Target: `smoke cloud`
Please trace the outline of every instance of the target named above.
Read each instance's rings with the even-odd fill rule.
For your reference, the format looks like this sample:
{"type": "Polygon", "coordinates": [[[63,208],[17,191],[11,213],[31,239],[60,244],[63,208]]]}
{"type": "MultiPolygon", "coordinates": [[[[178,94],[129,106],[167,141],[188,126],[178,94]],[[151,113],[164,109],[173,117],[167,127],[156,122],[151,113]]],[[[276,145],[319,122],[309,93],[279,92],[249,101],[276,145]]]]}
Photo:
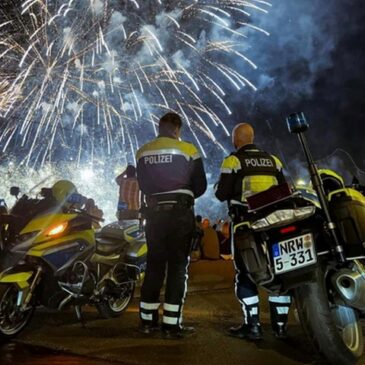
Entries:
{"type": "MultiPolygon", "coordinates": [[[[285,160],[291,173],[296,174],[295,161],[304,161],[297,139],[288,134],[284,117],[293,112],[304,111],[310,122],[310,130],[307,135],[315,157],[322,164],[329,163],[322,160],[338,148],[343,148],[356,158],[354,162],[341,153],[336,157],[343,162],[336,166],[346,175],[350,171],[355,173],[364,168],[365,144],[363,144],[365,111],[363,104],[363,91],[365,87],[365,74],[362,61],[365,56],[365,50],[362,43],[365,38],[365,28],[363,24],[365,10],[360,0],[351,0],[347,1],[335,0],[324,2],[320,0],[272,0],[272,7],[268,16],[263,17],[252,14],[252,22],[270,32],[270,37],[258,32],[252,32],[248,54],[258,66],[258,72],[253,73],[255,83],[259,90],[255,93],[242,92],[231,94],[225,99],[231,98],[234,108],[232,117],[228,126],[232,127],[238,121],[246,120],[253,123],[257,130],[257,142],[269,151],[277,154],[285,160]]],[[[243,71],[247,67],[241,60],[235,59],[243,71]]],[[[224,142],[225,146],[229,146],[228,137],[224,142]]]]}

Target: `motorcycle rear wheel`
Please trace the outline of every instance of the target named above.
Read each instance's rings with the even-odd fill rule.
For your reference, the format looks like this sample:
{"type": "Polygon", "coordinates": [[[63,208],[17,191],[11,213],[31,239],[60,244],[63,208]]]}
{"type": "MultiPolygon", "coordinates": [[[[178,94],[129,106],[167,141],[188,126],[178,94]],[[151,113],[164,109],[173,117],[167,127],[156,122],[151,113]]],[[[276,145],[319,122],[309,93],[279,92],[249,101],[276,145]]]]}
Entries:
{"type": "Polygon", "coordinates": [[[358,358],[362,355],[364,346],[362,329],[357,312],[353,308],[336,304],[331,300],[329,295],[326,277],[326,271],[324,267],[319,267],[316,272],[316,281],[296,289],[295,296],[299,318],[304,331],[320,355],[327,359],[331,364],[338,365],[350,365],[355,364],[358,358]]]}
{"type": "Polygon", "coordinates": [[[29,323],[31,319],[35,309],[33,305],[27,310],[21,313],[16,305],[19,292],[17,288],[14,284],[1,284],[0,287],[0,341],[6,341],[11,339],[17,336],[29,323]]]}
{"type": "Polygon", "coordinates": [[[135,286],[135,282],[125,283],[121,290],[121,296],[110,296],[101,301],[102,302],[97,303],[96,307],[101,317],[106,319],[115,318],[119,316],[126,310],[132,299],[134,294],[135,286]]]}

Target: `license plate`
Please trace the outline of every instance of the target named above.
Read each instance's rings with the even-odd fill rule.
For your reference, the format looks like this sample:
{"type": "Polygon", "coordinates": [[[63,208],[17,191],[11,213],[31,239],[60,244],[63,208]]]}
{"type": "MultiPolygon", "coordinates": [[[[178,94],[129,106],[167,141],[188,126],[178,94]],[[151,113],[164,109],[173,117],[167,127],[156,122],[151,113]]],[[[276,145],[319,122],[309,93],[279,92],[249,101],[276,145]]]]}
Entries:
{"type": "Polygon", "coordinates": [[[273,244],[272,249],[273,258],[274,262],[275,273],[279,274],[290,271],[299,269],[299,268],[307,266],[317,262],[316,252],[315,251],[314,242],[312,234],[308,233],[308,234],[303,235],[273,244]]]}

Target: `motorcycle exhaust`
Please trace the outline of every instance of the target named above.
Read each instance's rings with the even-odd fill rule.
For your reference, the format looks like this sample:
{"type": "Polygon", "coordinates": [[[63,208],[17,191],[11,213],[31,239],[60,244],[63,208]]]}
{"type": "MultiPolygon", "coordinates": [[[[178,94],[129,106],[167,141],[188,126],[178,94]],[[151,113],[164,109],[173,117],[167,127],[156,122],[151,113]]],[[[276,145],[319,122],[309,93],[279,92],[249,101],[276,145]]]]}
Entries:
{"type": "Polygon", "coordinates": [[[335,287],[343,300],[344,300],[346,304],[359,310],[364,311],[365,309],[365,279],[359,272],[348,269],[342,269],[332,278],[332,282],[335,287]]]}

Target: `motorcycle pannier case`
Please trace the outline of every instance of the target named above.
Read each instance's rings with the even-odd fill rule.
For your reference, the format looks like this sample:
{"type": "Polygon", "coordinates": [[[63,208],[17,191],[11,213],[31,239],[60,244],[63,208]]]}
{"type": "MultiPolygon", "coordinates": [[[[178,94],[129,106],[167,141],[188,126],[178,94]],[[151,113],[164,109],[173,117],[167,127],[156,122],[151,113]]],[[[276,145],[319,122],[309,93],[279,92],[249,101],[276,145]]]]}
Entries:
{"type": "Polygon", "coordinates": [[[262,246],[256,243],[254,235],[244,227],[237,227],[234,235],[235,245],[239,252],[245,264],[246,269],[248,274],[255,275],[266,276],[267,268],[268,265],[267,258],[263,250],[262,246]]]}
{"type": "Polygon", "coordinates": [[[345,243],[345,250],[348,255],[361,255],[365,254],[365,250],[363,244],[365,241],[365,197],[359,192],[353,189],[342,189],[331,193],[329,197],[330,203],[330,210],[333,218],[338,228],[341,233],[345,243]]]}

